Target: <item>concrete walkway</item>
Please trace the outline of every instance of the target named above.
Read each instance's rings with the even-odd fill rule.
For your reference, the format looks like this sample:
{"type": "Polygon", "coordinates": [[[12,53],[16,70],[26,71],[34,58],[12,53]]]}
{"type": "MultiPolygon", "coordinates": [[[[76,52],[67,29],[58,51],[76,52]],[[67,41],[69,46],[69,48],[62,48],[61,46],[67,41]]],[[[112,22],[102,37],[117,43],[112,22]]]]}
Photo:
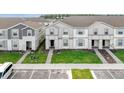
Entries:
{"type": "Polygon", "coordinates": [[[112,53],[109,49],[105,49],[113,58],[116,62],[116,63],[121,64],[122,62],[119,58],[112,53]]]}
{"type": "Polygon", "coordinates": [[[107,64],[107,61],[106,60],[101,54],[98,50],[99,49],[94,49],[94,50],[96,54],[102,62],[103,64],[107,64]]]}
{"type": "Polygon", "coordinates": [[[50,64],[51,62],[52,57],[54,49],[52,47],[49,51],[46,62],[46,64],[50,64]]]}
{"type": "Polygon", "coordinates": [[[30,54],[31,51],[27,51],[17,62],[16,64],[21,64],[27,56],[29,54],[30,54]]]}
{"type": "Polygon", "coordinates": [[[124,64],[14,64],[13,67],[13,69],[124,69],[124,64]]]}

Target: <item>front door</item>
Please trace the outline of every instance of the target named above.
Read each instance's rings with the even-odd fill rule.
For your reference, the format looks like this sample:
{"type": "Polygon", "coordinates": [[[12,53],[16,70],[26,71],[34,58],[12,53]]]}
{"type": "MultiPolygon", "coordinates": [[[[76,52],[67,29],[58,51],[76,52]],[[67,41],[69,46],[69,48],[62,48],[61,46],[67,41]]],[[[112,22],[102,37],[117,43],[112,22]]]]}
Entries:
{"type": "Polygon", "coordinates": [[[50,47],[54,47],[54,40],[50,40],[50,47]]]}
{"type": "Polygon", "coordinates": [[[26,44],[26,50],[31,50],[32,49],[32,45],[31,41],[27,41],[26,44]]]}

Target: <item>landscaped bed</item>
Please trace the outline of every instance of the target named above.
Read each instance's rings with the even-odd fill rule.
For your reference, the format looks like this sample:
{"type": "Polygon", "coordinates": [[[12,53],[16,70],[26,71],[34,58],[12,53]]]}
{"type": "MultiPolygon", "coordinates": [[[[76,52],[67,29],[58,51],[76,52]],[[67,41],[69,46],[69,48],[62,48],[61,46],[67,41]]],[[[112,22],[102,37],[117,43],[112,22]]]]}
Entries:
{"type": "Polygon", "coordinates": [[[97,64],[102,63],[95,53],[91,51],[87,50],[61,50],[60,52],[56,53],[54,53],[52,59],[52,63],[62,63],[60,64],[67,63],[80,63],[93,64],[97,64]]]}
{"type": "Polygon", "coordinates": [[[6,62],[11,62],[15,63],[21,58],[22,54],[18,52],[0,52],[0,64],[6,62]]]}
{"type": "Polygon", "coordinates": [[[123,63],[124,61],[124,50],[117,50],[112,52],[115,54],[123,63]]]}
{"type": "Polygon", "coordinates": [[[30,64],[34,64],[45,63],[46,62],[47,54],[48,53],[45,53],[41,50],[40,49],[38,50],[37,51],[32,53],[27,56],[23,62],[23,63],[30,64]]]}
{"type": "Polygon", "coordinates": [[[89,69],[72,69],[72,78],[75,79],[93,79],[93,77],[89,69]]]}

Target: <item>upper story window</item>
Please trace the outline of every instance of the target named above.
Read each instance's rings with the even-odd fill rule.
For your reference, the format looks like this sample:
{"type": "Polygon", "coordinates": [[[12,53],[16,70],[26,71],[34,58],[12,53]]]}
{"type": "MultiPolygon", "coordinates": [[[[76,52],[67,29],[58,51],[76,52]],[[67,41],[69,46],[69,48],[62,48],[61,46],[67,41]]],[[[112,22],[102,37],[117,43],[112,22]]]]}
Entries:
{"type": "Polygon", "coordinates": [[[68,39],[64,39],[63,42],[63,46],[68,46],[68,39]]]}
{"type": "Polygon", "coordinates": [[[0,33],[0,37],[1,36],[4,34],[0,33]]]}
{"type": "Polygon", "coordinates": [[[98,33],[98,28],[95,28],[94,31],[94,35],[97,35],[98,33]]]}
{"type": "Polygon", "coordinates": [[[12,29],[12,36],[14,37],[18,37],[18,29],[12,29]]]}
{"type": "Polygon", "coordinates": [[[124,33],[124,29],[118,29],[117,34],[119,35],[123,35],[124,33]]]}
{"type": "Polygon", "coordinates": [[[32,36],[32,30],[27,30],[27,36],[32,36]]]}
{"type": "Polygon", "coordinates": [[[68,32],[63,32],[63,35],[68,35],[68,32]]]}
{"type": "Polygon", "coordinates": [[[50,28],[50,35],[54,35],[54,28],[50,28]]]}
{"type": "Polygon", "coordinates": [[[83,35],[84,34],[83,30],[79,29],[77,32],[78,35],[83,35]]]}
{"type": "Polygon", "coordinates": [[[63,35],[68,35],[70,33],[68,31],[70,30],[67,29],[63,29],[63,35]]]}
{"type": "Polygon", "coordinates": [[[123,34],[123,31],[118,31],[118,34],[121,35],[123,34]]]}
{"type": "Polygon", "coordinates": [[[3,36],[4,35],[4,31],[0,31],[0,36],[3,36]]]}
{"type": "Polygon", "coordinates": [[[103,30],[105,31],[104,34],[107,35],[108,35],[109,30],[110,29],[106,28],[103,30]]]}

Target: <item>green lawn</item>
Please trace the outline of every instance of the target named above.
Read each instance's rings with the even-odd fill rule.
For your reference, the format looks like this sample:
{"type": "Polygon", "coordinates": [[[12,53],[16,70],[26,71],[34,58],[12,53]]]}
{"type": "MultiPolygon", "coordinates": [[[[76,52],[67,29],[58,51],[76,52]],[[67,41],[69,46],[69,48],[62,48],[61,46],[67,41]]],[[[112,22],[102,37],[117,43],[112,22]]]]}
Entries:
{"type": "Polygon", "coordinates": [[[91,64],[89,63],[94,64],[102,63],[95,53],[92,52],[87,50],[63,50],[59,53],[54,53],[53,57],[52,58],[52,63],[62,63],[60,64],[67,63],[82,63],[91,64]]]}
{"type": "Polygon", "coordinates": [[[73,79],[93,79],[93,77],[89,69],[72,69],[72,75],[73,79]]]}
{"type": "Polygon", "coordinates": [[[45,53],[42,52],[44,51],[39,50],[33,53],[28,55],[25,59],[23,63],[28,64],[36,64],[39,63],[37,64],[41,63],[45,63],[46,62],[47,54],[45,53]]]}
{"type": "Polygon", "coordinates": [[[117,50],[113,53],[123,62],[124,62],[124,50],[117,50]]]}
{"type": "Polygon", "coordinates": [[[18,52],[0,52],[0,63],[8,62],[12,62],[15,63],[20,59],[22,55],[18,52]]]}

